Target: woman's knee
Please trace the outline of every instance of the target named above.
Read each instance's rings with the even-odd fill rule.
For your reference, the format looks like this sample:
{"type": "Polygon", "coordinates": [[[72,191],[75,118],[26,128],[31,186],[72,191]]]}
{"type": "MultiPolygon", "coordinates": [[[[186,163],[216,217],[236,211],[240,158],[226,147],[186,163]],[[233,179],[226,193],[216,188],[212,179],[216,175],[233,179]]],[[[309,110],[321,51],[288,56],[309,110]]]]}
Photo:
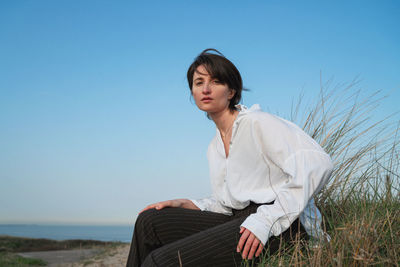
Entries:
{"type": "Polygon", "coordinates": [[[158,216],[158,214],[157,210],[153,209],[149,209],[140,213],[137,218],[135,224],[135,228],[140,227],[138,228],[142,229],[146,228],[152,225],[158,216]]]}

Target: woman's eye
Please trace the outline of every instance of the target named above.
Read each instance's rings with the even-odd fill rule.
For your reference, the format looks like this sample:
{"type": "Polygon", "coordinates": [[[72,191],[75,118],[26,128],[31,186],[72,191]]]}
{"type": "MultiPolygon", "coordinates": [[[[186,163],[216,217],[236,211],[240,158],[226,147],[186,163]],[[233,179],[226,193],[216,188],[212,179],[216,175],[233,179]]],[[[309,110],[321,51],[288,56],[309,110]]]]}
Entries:
{"type": "Polygon", "coordinates": [[[199,82],[194,84],[197,86],[200,86],[202,83],[203,82],[199,82]]]}
{"type": "Polygon", "coordinates": [[[218,84],[222,84],[222,82],[218,80],[214,80],[214,83],[218,84]]]}

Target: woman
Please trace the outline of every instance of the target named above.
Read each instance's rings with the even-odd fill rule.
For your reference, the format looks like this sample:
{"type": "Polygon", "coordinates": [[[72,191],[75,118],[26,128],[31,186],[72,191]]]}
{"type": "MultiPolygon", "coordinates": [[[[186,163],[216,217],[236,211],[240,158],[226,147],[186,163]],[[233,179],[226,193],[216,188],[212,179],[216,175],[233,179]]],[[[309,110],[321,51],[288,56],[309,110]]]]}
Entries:
{"type": "Polygon", "coordinates": [[[198,108],[206,112],[216,125],[216,135],[209,145],[207,154],[209,165],[213,196],[208,198],[196,200],[182,199],[169,200],[149,205],[139,213],[136,223],[127,266],[208,266],[239,266],[242,259],[251,259],[259,257],[265,246],[272,253],[278,248],[281,236],[288,241],[305,226],[308,233],[315,236],[320,235],[320,215],[311,198],[328,180],[332,170],[332,164],[330,158],[316,142],[293,123],[261,111],[257,104],[249,109],[239,104],[243,87],[240,73],[233,64],[215,49],[205,49],[195,60],[189,68],[187,75],[190,90],[198,108]]]}

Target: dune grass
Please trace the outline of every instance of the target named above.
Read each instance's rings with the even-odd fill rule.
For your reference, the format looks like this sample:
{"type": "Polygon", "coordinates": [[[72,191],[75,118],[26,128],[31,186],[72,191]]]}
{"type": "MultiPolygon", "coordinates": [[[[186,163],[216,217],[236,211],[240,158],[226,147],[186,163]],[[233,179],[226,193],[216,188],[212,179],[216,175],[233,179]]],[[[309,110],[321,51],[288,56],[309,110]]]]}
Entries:
{"type": "Polygon", "coordinates": [[[292,109],[290,119],[300,126],[311,136],[330,154],[335,166],[331,179],[324,189],[315,196],[316,202],[324,217],[324,228],[331,238],[331,242],[323,241],[312,243],[298,239],[289,244],[283,244],[278,252],[272,255],[262,255],[260,263],[243,262],[242,266],[365,266],[369,265],[386,266],[399,266],[400,238],[400,208],[399,179],[400,155],[398,147],[400,134],[399,125],[395,120],[398,113],[390,114],[386,118],[379,120],[374,119],[375,110],[384,99],[380,92],[367,96],[362,96],[362,91],[355,88],[359,83],[356,79],[347,85],[341,84],[333,86],[331,80],[322,85],[318,99],[314,104],[306,103],[301,96],[292,109]]]}
{"type": "Polygon", "coordinates": [[[22,267],[29,266],[46,266],[47,264],[45,261],[38,259],[25,258],[17,255],[13,253],[5,252],[0,252],[0,266],[5,266],[9,267],[14,266],[22,267]]]}

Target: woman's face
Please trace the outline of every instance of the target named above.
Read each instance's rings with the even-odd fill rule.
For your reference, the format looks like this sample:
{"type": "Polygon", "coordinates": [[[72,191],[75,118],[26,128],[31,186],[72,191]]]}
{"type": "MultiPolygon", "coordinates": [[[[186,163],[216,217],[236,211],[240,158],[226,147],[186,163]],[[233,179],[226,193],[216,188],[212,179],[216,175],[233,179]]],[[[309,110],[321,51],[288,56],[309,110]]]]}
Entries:
{"type": "Polygon", "coordinates": [[[192,94],[196,104],[200,110],[202,110],[210,114],[220,112],[225,110],[229,108],[229,104],[230,100],[234,95],[235,91],[230,89],[227,85],[222,83],[216,79],[211,77],[203,65],[200,65],[194,73],[193,78],[192,94]]]}

